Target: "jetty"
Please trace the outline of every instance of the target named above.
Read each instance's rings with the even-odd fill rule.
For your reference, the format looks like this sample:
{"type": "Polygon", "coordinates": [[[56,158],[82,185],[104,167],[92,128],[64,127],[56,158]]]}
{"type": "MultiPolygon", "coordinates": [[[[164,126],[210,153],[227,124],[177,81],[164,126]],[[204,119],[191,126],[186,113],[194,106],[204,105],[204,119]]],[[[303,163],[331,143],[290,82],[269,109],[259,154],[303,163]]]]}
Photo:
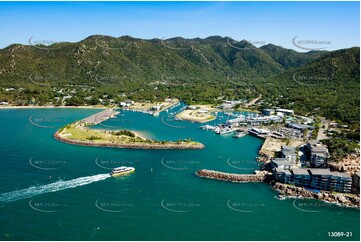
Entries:
{"type": "Polygon", "coordinates": [[[252,182],[266,182],[268,177],[267,172],[261,172],[257,174],[243,174],[227,173],[218,171],[203,169],[196,172],[196,175],[200,177],[219,180],[226,181],[243,183],[252,182]]]}
{"type": "Polygon", "coordinates": [[[106,120],[115,116],[115,115],[119,114],[119,112],[112,109],[107,109],[92,115],[88,117],[81,120],[81,122],[86,124],[89,125],[95,125],[100,123],[106,120]]]}

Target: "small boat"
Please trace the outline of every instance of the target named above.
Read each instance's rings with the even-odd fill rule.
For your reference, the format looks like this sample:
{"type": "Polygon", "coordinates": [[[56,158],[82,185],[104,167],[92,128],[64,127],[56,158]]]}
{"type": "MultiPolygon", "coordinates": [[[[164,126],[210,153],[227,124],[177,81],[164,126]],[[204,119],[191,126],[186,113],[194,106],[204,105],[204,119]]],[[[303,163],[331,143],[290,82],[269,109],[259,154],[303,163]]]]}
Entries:
{"type": "Polygon", "coordinates": [[[242,131],[237,132],[233,137],[236,138],[240,138],[245,136],[246,134],[246,132],[242,131]]]}
{"type": "Polygon", "coordinates": [[[123,175],[128,174],[135,171],[135,168],[134,167],[130,167],[122,166],[120,167],[114,168],[110,174],[110,175],[114,177],[115,176],[119,176],[123,175]]]}
{"type": "Polygon", "coordinates": [[[220,134],[221,130],[221,128],[220,127],[216,127],[214,130],[214,133],[219,134],[220,134]]]}
{"type": "Polygon", "coordinates": [[[214,126],[208,125],[204,125],[206,126],[202,126],[198,127],[201,129],[208,130],[213,130],[216,128],[214,126]]]}
{"type": "Polygon", "coordinates": [[[234,130],[230,128],[225,128],[221,130],[220,130],[219,134],[222,135],[232,133],[234,130]]]}

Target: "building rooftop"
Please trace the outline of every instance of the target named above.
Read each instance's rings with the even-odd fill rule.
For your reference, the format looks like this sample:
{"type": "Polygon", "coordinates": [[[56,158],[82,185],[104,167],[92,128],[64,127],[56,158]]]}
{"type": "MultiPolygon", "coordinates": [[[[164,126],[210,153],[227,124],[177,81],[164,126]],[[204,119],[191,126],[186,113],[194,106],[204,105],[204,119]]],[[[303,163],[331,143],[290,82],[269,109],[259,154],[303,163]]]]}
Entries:
{"type": "Polygon", "coordinates": [[[309,175],[308,170],[303,168],[293,168],[292,171],[293,174],[296,175],[309,175]]]}
{"type": "Polygon", "coordinates": [[[311,140],[307,142],[310,146],[315,146],[320,143],[318,140],[311,140]]]}
{"type": "Polygon", "coordinates": [[[347,173],[343,172],[332,172],[336,174],[333,174],[333,176],[336,176],[344,178],[350,178],[351,180],[351,176],[347,173]]]}
{"type": "Polygon", "coordinates": [[[330,175],[330,176],[334,174],[330,171],[330,169],[315,168],[311,168],[310,170],[309,168],[310,175],[330,175]]]}
{"type": "Polygon", "coordinates": [[[287,175],[292,175],[292,172],[291,174],[290,170],[282,168],[275,168],[275,171],[278,173],[285,173],[287,175]]]}
{"type": "Polygon", "coordinates": [[[273,163],[276,164],[277,167],[286,166],[292,166],[292,164],[285,159],[286,160],[272,160],[273,163]]]}
{"type": "Polygon", "coordinates": [[[285,161],[289,161],[285,158],[272,158],[272,161],[277,162],[277,161],[280,162],[285,161]]]}
{"type": "Polygon", "coordinates": [[[289,146],[282,146],[283,151],[284,150],[288,150],[295,151],[295,147],[289,146]]]}
{"type": "Polygon", "coordinates": [[[286,125],[289,127],[290,127],[303,130],[307,128],[308,129],[312,129],[310,130],[314,129],[314,127],[309,125],[296,123],[291,122],[286,125]]]}

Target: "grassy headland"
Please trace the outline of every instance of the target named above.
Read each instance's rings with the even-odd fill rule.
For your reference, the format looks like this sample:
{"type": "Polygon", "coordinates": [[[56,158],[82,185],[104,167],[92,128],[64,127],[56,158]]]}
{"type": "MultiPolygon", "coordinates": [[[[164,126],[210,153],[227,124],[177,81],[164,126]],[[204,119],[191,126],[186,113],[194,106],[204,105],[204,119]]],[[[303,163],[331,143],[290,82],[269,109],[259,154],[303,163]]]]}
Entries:
{"type": "Polygon", "coordinates": [[[79,121],[68,125],[58,130],[54,135],[55,139],[67,143],[71,144],[87,146],[110,147],[124,148],[147,149],[200,149],[204,148],[204,145],[198,142],[192,141],[190,139],[174,141],[160,141],[147,139],[142,137],[138,134],[127,130],[111,131],[90,129],[83,123],[79,121]]]}

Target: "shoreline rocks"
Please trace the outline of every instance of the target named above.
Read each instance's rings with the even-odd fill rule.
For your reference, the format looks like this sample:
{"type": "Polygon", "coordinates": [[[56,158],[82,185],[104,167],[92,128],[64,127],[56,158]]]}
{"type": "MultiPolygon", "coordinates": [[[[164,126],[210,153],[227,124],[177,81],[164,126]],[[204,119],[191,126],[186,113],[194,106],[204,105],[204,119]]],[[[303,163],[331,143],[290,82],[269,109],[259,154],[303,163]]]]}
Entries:
{"type": "Polygon", "coordinates": [[[276,182],[273,186],[272,185],[273,189],[277,191],[280,197],[287,197],[294,198],[292,197],[301,198],[305,198],[314,199],[326,202],[340,204],[349,207],[360,207],[360,197],[355,194],[341,193],[334,193],[329,191],[325,191],[315,192],[311,190],[306,189],[302,187],[297,187],[286,184],[276,182]]]}
{"type": "MultiPolygon", "coordinates": [[[[329,191],[322,191],[318,192],[308,189],[301,187],[297,187],[292,185],[275,182],[272,186],[273,190],[278,191],[278,198],[287,198],[314,199],[325,202],[339,204],[343,206],[359,208],[360,206],[360,199],[359,195],[346,193],[337,193],[329,191]]],[[[270,177],[267,173],[263,171],[257,174],[241,174],[227,173],[218,171],[202,169],[194,173],[199,177],[224,181],[240,183],[255,182],[261,182],[268,183],[271,181],[270,177]]]]}

